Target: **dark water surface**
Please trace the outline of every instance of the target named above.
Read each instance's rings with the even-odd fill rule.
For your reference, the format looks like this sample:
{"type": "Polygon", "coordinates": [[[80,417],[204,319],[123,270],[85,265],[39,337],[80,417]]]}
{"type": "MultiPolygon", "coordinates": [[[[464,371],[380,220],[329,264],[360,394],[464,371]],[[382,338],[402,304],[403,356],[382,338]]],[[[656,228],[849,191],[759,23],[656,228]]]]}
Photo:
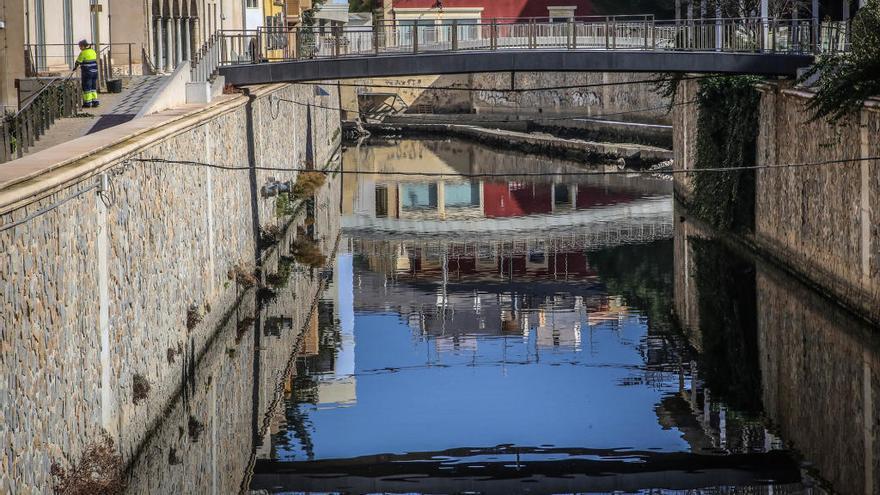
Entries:
{"type": "Polygon", "coordinates": [[[318,303],[317,317],[301,339],[293,377],[255,452],[249,489],[298,493],[796,493],[874,493],[878,484],[875,397],[880,367],[872,331],[777,270],[724,247],[674,209],[671,181],[646,175],[570,176],[579,168],[571,164],[492,151],[459,141],[380,142],[345,152],[344,169],[365,172],[341,177],[342,233],[333,269],[318,303]],[[447,177],[386,175],[390,172],[449,173],[447,177]],[[543,179],[515,175],[525,172],[557,174],[543,179]],[[460,174],[490,174],[470,180],[460,174]]]}

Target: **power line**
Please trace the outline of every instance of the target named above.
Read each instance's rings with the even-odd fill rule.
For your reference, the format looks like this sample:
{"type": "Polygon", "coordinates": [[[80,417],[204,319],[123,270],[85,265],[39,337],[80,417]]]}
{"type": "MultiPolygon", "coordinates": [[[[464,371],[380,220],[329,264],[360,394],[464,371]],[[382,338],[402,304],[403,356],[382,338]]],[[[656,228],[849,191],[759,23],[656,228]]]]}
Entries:
{"type": "Polygon", "coordinates": [[[459,173],[392,171],[325,170],[321,170],[299,167],[231,166],[184,160],[171,160],[156,158],[140,158],[131,160],[146,163],[169,164],[199,166],[231,171],[243,171],[248,170],[294,172],[315,172],[329,174],[437,177],[492,178],[515,177],[565,177],[619,175],[649,175],[666,174],[721,173],[734,171],[802,168],[880,160],[880,156],[796,163],[732,167],[721,167],[678,170],[588,170],[572,172],[543,172],[479,173],[475,174],[459,173]]]}
{"type": "MultiPolygon", "coordinates": [[[[670,78],[656,78],[633,81],[624,81],[552,86],[524,88],[477,88],[454,86],[434,86],[378,84],[364,83],[360,84],[354,83],[331,83],[309,82],[298,82],[293,84],[317,86],[336,86],[361,88],[365,87],[395,89],[413,89],[447,91],[478,92],[494,92],[522,93],[527,92],[605,87],[667,82],[670,78]]],[[[678,80],[698,80],[713,77],[704,75],[683,77],[678,80]]]]}
{"type": "MultiPolygon", "coordinates": [[[[341,170],[318,170],[299,167],[264,167],[230,166],[195,161],[148,158],[132,159],[133,162],[198,166],[230,171],[245,171],[250,170],[300,172],[315,172],[328,174],[406,176],[433,177],[496,178],[515,177],[567,177],[625,175],[690,174],[698,172],[714,173],[747,170],[756,170],[801,168],[862,162],[867,161],[880,161],[880,156],[796,163],[722,168],[707,168],[683,170],[628,170],[561,172],[486,173],[480,174],[415,172],[392,171],[388,172],[341,170]]],[[[82,195],[99,187],[95,184],[80,190],[61,200],[38,210],[19,220],[0,226],[0,232],[14,228],[53,210],[82,195]]]]}
{"type": "MultiPolygon", "coordinates": [[[[599,114],[585,115],[571,115],[551,117],[540,117],[528,120],[551,121],[557,121],[606,117],[623,115],[656,110],[666,109],[670,107],[685,105],[695,103],[696,99],[688,101],[661,105],[660,106],[624,111],[599,114]]],[[[355,113],[360,113],[360,109],[352,109],[337,107],[324,106],[277,97],[277,101],[286,102],[306,107],[355,113]]],[[[521,122],[524,120],[498,119],[490,119],[488,120],[476,120],[469,123],[475,125],[485,123],[502,123],[521,122]]],[[[424,121],[434,123],[438,123],[435,118],[414,116],[406,118],[415,121],[424,121]]]]}
{"type": "Polygon", "coordinates": [[[90,186],[76,192],[62,200],[56,202],[41,209],[37,210],[29,215],[17,221],[0,226],[0,233],[16,227],[53,210],[74,199],[90,191],[97,189],[99,185],[95,184],[95,185],[90,186]]]}

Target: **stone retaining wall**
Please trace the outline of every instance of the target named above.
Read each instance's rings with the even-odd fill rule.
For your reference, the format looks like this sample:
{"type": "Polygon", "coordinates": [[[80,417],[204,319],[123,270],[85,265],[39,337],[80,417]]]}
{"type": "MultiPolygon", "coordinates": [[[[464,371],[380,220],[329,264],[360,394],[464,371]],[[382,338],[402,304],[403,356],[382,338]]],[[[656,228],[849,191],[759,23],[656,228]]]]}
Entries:
{"type": "Polygon", "coordinates": [[[284,222],[276,217],[275,198],[261,198],[259,190],[270,176],[282,180],[295,180],[295,171],[249,171],[247,116],[252,115],[255,166],[295,168],[303,165],[309,146],[318,165],[326,162],[336,150],[340,135],[338,113],[321,107],[339,107],[335,90],[319,97],[313,86],[282,85],[253,90],[253,104],[246,95],[224,98],[203,112],[190,115],[181,129],[169,135],[156,132],[130,138],[119,147],[139,139],[137,151],[107,164],[90,165],[91,156],[63,167],[87,170],[77,180],[59,185],[52,194],[26,204],[0,205],[0,226],[36,215],[19,226],[0,233],[0,366],[4,376],[0,383],[0,422],[3,426],[0,456],[0,493],[45,493],[51,490],[50,463],[79,458],[85,446],[98,438],[101,428],[110,433],[129,462],[182,386],[184,371],[205,348],[224,314],[240,296],[241,289],[227,274],[236,264],[253,271],[257,253],[255,238],[259,228],[284,222]],[[246,169],[225,170],[197,165],[139,162],[139,157],[212,163],[246,169]],[[99,171],[109,175],[109,190],[99,196],[93,189],[76,197],[76,193],[97,183],[99,171]],[[137,374],[151,386],[147,397],[134,403],[132,388],[137,374]],[[187,329],[188,308],[196,308],[204,315],[202,323],[187,329]],[[39,211],[70,199],[44,214],[39,211]]]}
{"type": "MultiPolygon", "coordinates": [[[[880,322],[880,206],[880,160],[869,160],[827,165],[758,170],[756,174],[755,233],[746,237],[758,248],[784,265],[791,271],[870,319],[880,322]]],[[[866,158],[880,156],[880,105],[875,101],[868,102],[857,117],[837,125],[811,120],[805,105],[812,95],[806,92],[788,89],[782,83],[760,87],[761,96],[756,165],[783,165],[866,158]]],[[[696,143],[698,107],[694,103],[678,105],[673,112],[675,170],[693,169],[696,143]]],[[[688,175],[679,174],[675,176],[676,196],[686,200],[693,187],[688,175]]],[[[681,103],[693,101],[698,85],[697,81],[684,81],[677,96],[681,103]]]]}
{"type": "MultiPolygon", "coordinates": [[[[530,119],[565,116],[598,117],[629,122],[668,124],[670,120],[666,106],[668,100],[658,95],[651,84],[620,84],[656,78],[655,74],[568,72],[551,73],[541,72],[517,72],[513,73],[486,73],[349,80],[346,84],[362,85],[357,87],[346,86],[341,88],[343,107],[347,109],[358,109],[357,94],[362,93],[397,93],[409,108],[408,113],[432,113],[443,114],[470,113],[501,116],[516,115],[530,119]],[[498,88],[524,89],[529,91],[515,92],[493,91],[498,88]],[[559,89],[535,90],[528,89],[552,87],[559,89]],[[426,87],[432,89],[405,89],[408,87],[426,87]],[[431,88],[461,88],[474,90],[438,89],[431,88]]],[[[354,112],[348,112],[347,119],[355,118],[354,112]]]]}

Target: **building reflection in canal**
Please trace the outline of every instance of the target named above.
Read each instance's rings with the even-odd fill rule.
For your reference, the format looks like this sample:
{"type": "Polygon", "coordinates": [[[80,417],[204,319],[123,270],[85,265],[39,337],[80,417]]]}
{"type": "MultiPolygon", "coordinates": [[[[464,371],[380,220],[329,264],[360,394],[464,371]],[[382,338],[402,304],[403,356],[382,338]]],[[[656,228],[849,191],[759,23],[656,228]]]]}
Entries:
{"type": "MultiPolygon", "coordinates": [[[[541,184],[524,177],[490,179],[502,193],[487,193],[488,178],[444,177],[442,181],[400,177],[395,180],[374,174],[337,176],[318,202],[314,229],[325,253],[332,254],[340,224],[342,233],[332,268],[295,271],[273,300],[258,308],[245,301],[194,368],[186,389],[132,467],[131,493],[331,492],[480,493],[671,492],[750,493],[875,493],[878,473],[877,426],[878,343],[875,332],[785,274],[719,243],[673,208],[669,182],[647,177],[555,177],[541,184]],[[602,199],[588,207],[571,200],[590,188],[602,190],[602,199]],[[508,217],[486,208],[487,197],[504,198],[508,217]]],[[[493,152],[458,142],[398,143],[401,156],[387,156],[378,162],[386,170],[407,170],[424,160],[435,160],[432,170],[497,173],[507,164],[562,173],[570,165],[493,152]]],[[[360,153],[380,153],[374,146],[360,153]]]]}
{"type": "Polygon", "coordinates": [[[504,171],[505,159],[527,160],[456,143],[404,141],[393,150],[401,155],[378,159],[381,149],[368,147],[366,162],[347,154],[346,166],[395,167],[377,171],[431,171],[451,174],[441,179],[364,173],[343,183],[344,252],[337,261],[336,286],[321,304],[327,314],[312,340],[319,346],[300,357],[293,391],[285,399],[287,423],[276,425],[271,453],[256,460],[252,489],[365,492],[371,491],[516,493],[527,489],[534,493],[718,487],[745,487],[798,491],[813,483],[785,442],[766,427],[759,408],[734,406],[705,383],[703,358],[673,325],[673,236],[671,183],[646,176],[569,177],[566,164],[530,162],[528,171],[559,173],[544,183],[521,177],[466,178],[452,174],[494,174],[504,171]],[[447,157],[479,153],[481,166],[447,157]],[[329,393],[345,385],[346,395],[329,393]]]}

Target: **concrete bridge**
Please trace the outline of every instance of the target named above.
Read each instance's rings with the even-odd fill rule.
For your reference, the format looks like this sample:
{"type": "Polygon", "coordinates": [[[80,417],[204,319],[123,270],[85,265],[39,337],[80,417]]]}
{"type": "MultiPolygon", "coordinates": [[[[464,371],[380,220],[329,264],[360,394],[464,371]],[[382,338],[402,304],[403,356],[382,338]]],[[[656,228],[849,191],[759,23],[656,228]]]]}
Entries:
{"type": "Polygon", "coordinates": [[[689,22],[658,21],[648,16],[633,17],[578,18],[563,22],[545,22],[533,19],[490,19],[462,25],[456,20],[441,23],[402,25],[381,23],[370,28],[333,28],[328,36],[315,32],[310,28],[266,28],[248,31],[221,31],[216,38],[220,55],[220,72],[231,85],[242,85],[393,76],[525,71],[726,73],[768,76],[793,76],[799,68],[811,65],[817,52],[842,50],[845,46],[842,25],[763,18],[722,19],[689,22]]]}

